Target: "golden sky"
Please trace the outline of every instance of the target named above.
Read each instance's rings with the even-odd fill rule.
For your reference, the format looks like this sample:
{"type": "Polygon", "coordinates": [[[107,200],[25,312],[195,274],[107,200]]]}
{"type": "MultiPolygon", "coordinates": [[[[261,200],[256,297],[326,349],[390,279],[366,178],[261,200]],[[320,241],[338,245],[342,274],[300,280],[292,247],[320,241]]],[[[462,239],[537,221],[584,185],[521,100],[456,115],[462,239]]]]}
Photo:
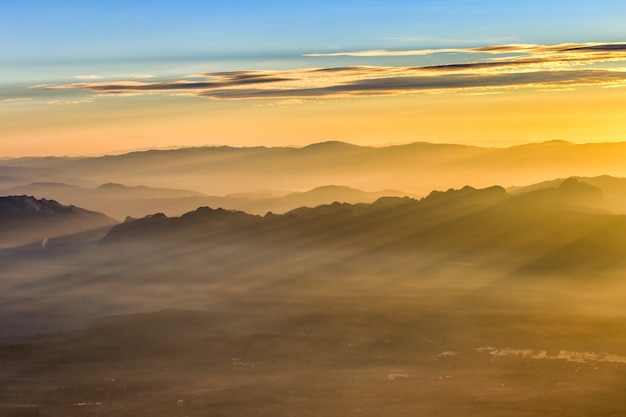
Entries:
{"type": "Polygon", "coordinates": [[[192,8],[175,8],[167,1],[153,1],[149,10],[138,3],[115,0],[102,5],[54,6],[28,1],[8,4],[0,18],[0,38],[11,39],[0,59],[0,157],[31,155],[91,155],[150,148],[214,145],[249,146],[299,146],[336,139],[361,145],[378,145],[424,141],[499,147],[557,139],[580,143],[624,141],[626,131],[626,45],[622,37],[626,3],[604,0],[592,3],[578,0],[516,4],[488,1],[469,2],[391,1],[379,6],[350,1],[330,4],[296,4],[274,1],[236,6],[191,1],[192,8]]]}
{"type": "Polygon", "coordinates": [[[532,89],[488,93],[456,92],[356,98],[333,98],[309,100],[293,99],[272,101],[236,100],[226,102],[194,97],[170,97],[161,95],[99,98],[93,102],[62,105],[46,105],[40,112],[22,111],[20,106],[30,106],[25,100],[4,113],[0,129],[11,140],[3,144],[3,152],[6,156],[59,154],[59,150],[66,154],[98,154],[137,149],[186,145],[277,146],[299,146],[327,140],[339,140],[365,145],[379,145],[420,141],[469,144],[484,146],[505,146],[556,139],[582,143],[587,142],[620,141],[624,138],[626,109],[625,88],[586,87],[569,90],[539,91],[532,89]]]}

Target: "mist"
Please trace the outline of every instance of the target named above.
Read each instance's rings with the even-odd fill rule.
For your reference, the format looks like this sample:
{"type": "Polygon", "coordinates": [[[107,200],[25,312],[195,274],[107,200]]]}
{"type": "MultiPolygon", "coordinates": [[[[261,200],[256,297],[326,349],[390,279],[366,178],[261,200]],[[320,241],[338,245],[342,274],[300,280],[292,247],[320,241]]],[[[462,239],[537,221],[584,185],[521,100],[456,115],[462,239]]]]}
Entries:
{"type": "Polygon", "coordinates": [[[232,210],[200,208],[179,217],[160,214],[125,221],[90,239],[49,238],[44,248],[39,241],[0,251],[0,287],[2,382],[0,401],[7,415],[97,415],[108,412],[123,415],[347,415],[550,415],[618,413],[622,406],[626,335],[622,335],[625,259],[624,216],[591,206],[605,198],[599,189],[573,178],[545,188],[508,192],[501,187],[434,191],[424,198],[384,197],[372,203],[336,203],[263,216],[232,210]]]}

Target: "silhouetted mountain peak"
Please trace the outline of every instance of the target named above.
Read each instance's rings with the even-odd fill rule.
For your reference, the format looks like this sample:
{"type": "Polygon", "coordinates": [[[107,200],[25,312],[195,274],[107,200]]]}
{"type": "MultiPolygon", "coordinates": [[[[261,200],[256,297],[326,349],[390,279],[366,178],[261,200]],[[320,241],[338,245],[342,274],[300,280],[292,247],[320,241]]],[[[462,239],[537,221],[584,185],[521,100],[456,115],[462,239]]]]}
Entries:
{"type": "Polygon", "coordinates": [[[285,216],[289,216],[312,217],[321,216],[335,214],[339,212],[351,209],[355,205],[347,203],[334,202],[330,204],[321,205],[316,207],[300,207],[285,213],[285,216]]]}
{"type": "Polygon", "coordinates": [[[72,205],[66,206],[54,200],[42,199],[38,199],[31,196],[22,195],[20,196],[12,196],[0,197],[0,221],[13,222],[23,219],[41,219],[53,217],[56,218],[88,218],[95,219],[111,224],[115,221],[101,213],[88,210],[72,205]]]}
{"type": "Polygon", "coordinates": [[[128,216],[124,222],[125,223],[131,223],[137,221],[145,221],[158,222],[162,220],[168,219],[169,217],[162,213],[155,213],[153,214],[149,214],[139,219],[137,219],[133,217],[128,216]]]}
{"type": "Polygon", "coordinates": [[[564,140],[548,140],[548,141],[533,143],[529,143],[511,147],[510,149],[533,149],[552,148],[557,147],[574,146],[576,145],[572,143],[564,140]]]}
{"type": "Polygon", "coordinates": [[[327,191],[333,191],[337,190],[342,191],[360,191],[353,188],[347,186],[339,185],[326,185],[317,187],[305,192],[307,193],[311,193],[327,191]]]}
{"type": "Polygon", "coordinates": [[[204,196],[204,194],[198,192],[180,189],[160,188],[154,188],[143,185],[133,186],[129,186],[117,183],[107,183],[101,185],[96,189],[97,195],[116,199],[119,198],[166,198],[179,197],[200,196],[204,196]]]}
{"type": "Polygon", "coordinates": [[[582,193],[589,194],[602,195],[602,190],[587,183],[579,181],[576,177],[570,177],[564,181],[559,185],[558,189],[564,192],[573,193],[582,193]]]}
{"type": "Polygon", "coordinates": [[[22,195],[20,196],[14,196],[0,197],[0,216],[13,215],[27,216],[35,214],[38,215],[52,215],[66,213],[77,209],[73,206],[64,206],[54,200],[41,199],[37,199],[31,196],[22,195]]]}
{"type": "Polygon", "coordinates": [[[515,201],[526,204],[537,205],[549,205],[566,206],[570,208],[588,208],[595,209],[604,207],[604,194],[601,189],[581,181],[573,177],[564,180],[556,187],[538,189],[517,194],[515,201]]]}
{"type": "Polygon", "coordinates": [[[327,141],[323,142],[315,143],[296,149],[301,152],[336,152],[351,151],[363,149],[363,147],[345,142],[339,141],[327,141]]]}
{"type": "Polygon", "coordinates": [[[379,207],[392,207],[404,204],[411,203],[417,203],[418,201],[410,197],[406,196],[402,197],[392,196],[384,196],[386,197],[381,197],[374,202],[373,205],[379,207]]]}
{"type": "Polygon", "coordinates": [[[40,241],[45,238],[67,236],[78,233],[89,232],[111,226],[117,222],[101,213],[86,210],[72,205],[68,206],[63,205],[54,200],[40,199],[25,195],[15,196],[0,197],[0,223],[2,232],[0,236],[0,248],[20,245],[40,241]]]}
{"type": "Polygon", "coordinates": [[[465,186],[460,189],[449,189],[446,191],[433,191],[421,201],[425,204],[435,204],[460,202],[465,203],[476,203],[491,204],[503,201],[510,196],[502,186],[494,186],[481,189],[477,189],[470,186],[465,186]]]}
{"type": "Polygon", "coordinates": [[[204,220],[227,221],[240,220],[247,219],[251,217],[259,217],[237,210],[228,210],[221,208],[214,209],[210,207],[204,206],[198,208],[194,211],[186,213],[181,216],[181,219],[192,220],[204,220]]]}
{"type": "Polygon", "coordinates": [[[103,184],[96,188],[99,190],[115,190],[124,189],[129,188],[121,184],[117,183],[105,183],[107,184],[103,184]]]}
{"type": "Polygon", "coordinates": [[[159,236],[163,233],[171,235],[169,236],[188,237],[194,235],[202,235],[230,227],[246,226],[263,218],[262,217],[235,210],[226,210],[221,208],[200,207],[194,211],[186,213],[179,217],[170,218],[161,212],[138,219],[128,218],[124,223],[114,226],[103,239],[103,243],[125,238],[138,239],[148,239],[154,236],[159,236]]]}
{"type": "Polygon", "coordinates": [[[336,185],[326,185],[324,186],[320,186],[304,192],[298,192],[289,194],[288,196],[293,197],[308,197],[312,198],[316,197],[323,198],[329,198],[331,199],[336,198],[338,199],[345,198],[346,196],[361,195],[367,194],[365,192],[357,189],[346,186],[336,185]]]}

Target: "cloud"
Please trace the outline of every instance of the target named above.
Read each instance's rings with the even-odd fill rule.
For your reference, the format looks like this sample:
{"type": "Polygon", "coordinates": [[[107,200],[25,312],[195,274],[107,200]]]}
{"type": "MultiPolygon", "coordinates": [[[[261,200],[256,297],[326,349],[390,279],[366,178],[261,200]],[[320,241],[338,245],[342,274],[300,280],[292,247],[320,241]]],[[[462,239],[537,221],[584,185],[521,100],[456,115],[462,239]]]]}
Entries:
{"type": "Polygon", "coordinates": [[[94,101],[91,99],[81,99],[79,100],[55,100],[47,102],[46,104],[53,105],[72,105],[77,104],[90,103],[94,101]]]}
{"type": "Polygon", "coordinates": [[[626,73],[621,72],[593,70],[583,71],[550,71],[503,74],[496,75],[450,74],[435,77],[429,76],[409,76],[366,79],[315,88],[271,89],[221,89],[201,92],[200,96],[216,99],[234,99],[303,98],[365,96],[396,95],[424,92],[438,92],[450,90],[509,88],[531,87],[544,89],[549,88],[562,88],[571,86],[619,84],[626,83],[626,73]]]}
{"type": "Polygon", "coordinates": [[[260,71],[235,71],[231,72],[226,72],[201,74],[202,77],[210,79],[207,81],[200,81],[178,80],[159,82],[121,81],[116,82],[74,83],[50,86],[46,86],[47,89],[84,89],[95,92],[145,91],[143,92],[158,91],[193,90],[204,90],[214,88],[238,87],[253,84],[258,84],[273,83],[285,81],[291,81],[294,79],[281,76],[275,76],[276,73],[260,71]]]}
{"type": "Polygon", "coordinates": [[[424,49],[420,50],[398,50],[394,51],[386,50],[373,50],[355,51],[345,52],[323,53],[313,53],[303,54],[303,56],[312,57],[336,57],[340,56],[363,57],[382,57],[405,56],[414,56],[429,55],[437,53],[466,52],[466,49],[424,49]]]}
{"type": "Polygon", "coordinates": [[[104,95],[109,94],[153,93],[157,92],[192,95],[220,100],[231,99],[292,99],[378,95],[398,95],[418,92],[486,88],[534,87],[544,88],[585,85],[620,84],[626,80],[626,72],[605,70],[537,70],[521,72],[517,71],[496,73],[481,70],[497,65],[490,63],[460,64],[452,67],[446,66],[417,68],[401,67],[358,67],[321,71],[317,69],[302,70],[296,74],[290,71],[291,77],[277,76],[242,80],[236,74],[232,77],[221,74],[223,81],[198,82],[178,81],[152,83],[132,82],[110,84],[106,83],[82,83],[61,85],[47,88],[74,89],[84,89],[104,95]]]}
{"type": "Polygon", "coordinates": [[[626,44],[622,43],[579,43],[571,44],[542,45],[528,44],[519,44],[497,45],[481,47],[467,48],[450,48],[428,49],[404,50],[369,50],[326,53],[314,53],[304,54],[304,56],[313,57],[333,57],[342,56],[365,57],[381,57],[416,56],[429,55],[443,53],[463,53],[472,54],[476,53],[501,54],[523,53],[528,54],[568,52],[586,53],[593,52],[612,51],[626,52],[626,44]]]}
{"type": "Polygon", "coordinates": [[[296,105],[300,105],[305,103],[305,100],[296,98],[294,99],[288,99],[280,100],[262,104],[258,104],[255,106],[260,107],[276,107],[285,108],[290,107],[296,105]]]}
{"type": "Polygon", "coordinates": [[[590,85],[599,86],[622,86],[626,84],[626,69],[602,67],[594,64],[616,61],[626,61],[626,44],[611,44],[579,43],[552,45],[499,45],[454,50],[475,53],[485,53],[499,57],[472,62],[451,62],[446,64],[429,66],[355,66],[267,71],[232,71],[195,74],[184,79],[176,79],[150,82],[133,80],[83,82],[40,86],[46,89],[83,89],[99,95],[121,95],[159,93],[173,95],[189,95],[217,100],[264,99],[293,100],[363,96],[397,95],[461,90],[469,92],[526,88],[547,89],[559,89],[590,85]]]}
{"type": "Polygon", "coordinates": [[[73,77],[73,78],[78,79],[92,80],[97,79],[101,79],[105,77],[98,75],[78,75],[73,77]]]}
{"type": "Polygon", "coordinates": [[[0,100],[3,102],[8,102],[25,101],[32,100],[32,98],[20,97],[16,97],[18,98],[12,98],[0,100]]]}

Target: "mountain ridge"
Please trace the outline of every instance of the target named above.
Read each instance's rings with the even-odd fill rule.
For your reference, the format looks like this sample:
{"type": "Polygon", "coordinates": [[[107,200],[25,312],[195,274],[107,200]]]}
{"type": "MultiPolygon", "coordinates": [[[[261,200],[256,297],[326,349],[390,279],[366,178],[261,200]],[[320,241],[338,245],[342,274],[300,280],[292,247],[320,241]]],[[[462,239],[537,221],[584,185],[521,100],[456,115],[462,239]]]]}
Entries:
{"type": "MultiPolygon", "coordinates": [[[[143,219],[133,219],[113,227],[100,243],[107,246],[138,242],[163,246],[191,243],[195,245],[220,245],[241,242],[249,245],[278,250],[289,247],[331,248],[380,253],[435,253],[445,257],[505,258],[514,253],[520,261],[520,267],[533,260],[598,230],[622,216],[590,208],[582,204],[601,196],[601,190],[572,179],[559,189],[535,191],[512,195],[499,186],[477,189],[469,186],[445,191],[434,191],[422,199],[383,197],[370,204],[333,203],[314,207],[302,207],[280,215],[255,216],[239,211],[203,207],[179,217],[170,218],[160,215],[143,219]]],[[[594,249],[591,245],[588,256],[594,256],[594,249]]]]}
{"type": "Polygon", "coordinates": [[[13,177],[21,176],[28,182],[47,181],[68,182],[69,177],[77,184],[89,184],[93,187],[108,182],[141,184],[157,188],[190,188],[209,195],[218,195],[267,188],[301,191],[327,184],[341,184],[359,189],[401,189],[411,193],[422,195],[434,189],[460,188],[467,184],[480,188],[492,185],[495,181],[504,186],[536,183],[545,179],[575,176],[590,177],[603,175],[626,176],[626,142],[589,143],[579,144],[562,141],[551,141],[499,148],[449,143],[433,143],[416,141],[412,143],[379,147],[362,146],[338,141],[316,143],[303,147],[211,147],[140,151],[126,154],[81,158],[56,158],[0,160],[0,172],[13,177]]]}
{"type": "Polygon", "coordinates": [[[276,213],[282,213],[301,206],[314,206],[337,201],[355,203],[360,202],[369,203],[384,195],[412,195],[398,190],[365,191],[342,185],[325,185],[301,192],[267,192],[263,194],[255,193],[235,193],[221,196],[205,194],[189,190],[140,186],[129,186],[117,183],[107,183],[91,188],[55,182],[38,182],[0,190],[0,194],[22,194],[61,201],[65,204],[71,204],[104,213],[115,218],[140,217],[159,211],[171,216],[178,216],[202,206],[215,206],[230,209],[237,209],[256,214],[264,214],[269,211],[276,213]]]}

